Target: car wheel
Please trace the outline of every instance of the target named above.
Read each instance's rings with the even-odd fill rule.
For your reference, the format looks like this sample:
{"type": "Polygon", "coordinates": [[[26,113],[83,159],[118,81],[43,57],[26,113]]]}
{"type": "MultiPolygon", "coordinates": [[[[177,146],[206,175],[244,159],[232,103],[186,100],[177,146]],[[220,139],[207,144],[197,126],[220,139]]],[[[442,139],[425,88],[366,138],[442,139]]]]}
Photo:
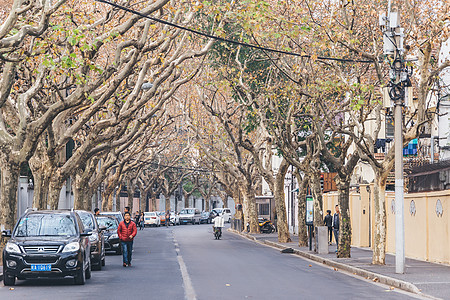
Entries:
{"type": "MultiPolygon", "coordinates": [[[[90,279],[91,277],[91,263],[90,261],[88,267],[85,272],[85,277],[86,279],[90,279]]],[[[98,270],[101,270],[101,263],[99,263],[98,268],[98,270]]]]}
{"type": "Polygon", "coordinates": [[[84,285],[86,280],[85,276],[86,274],[85,275],[85,271],[82,267],[77,273],[77,274],[74,279],[75,283],[75,284],[80,285],[84,285]]]}
{"type": "Polygon", "coordinates": [[[16,280],[15,276],[12,276],[8,274],[8,273],[4,271],[4,276],[3,280],[4,286],[14,286],[15,284],[15,280],[16,280]]]}
{"type": "Polygon", "coordinates": [[[95,268],[93,265],[92,270],[94,270],[101,271],[102,267],[102,262],[100,261],[96,266],[95,264],[95,268]]]}

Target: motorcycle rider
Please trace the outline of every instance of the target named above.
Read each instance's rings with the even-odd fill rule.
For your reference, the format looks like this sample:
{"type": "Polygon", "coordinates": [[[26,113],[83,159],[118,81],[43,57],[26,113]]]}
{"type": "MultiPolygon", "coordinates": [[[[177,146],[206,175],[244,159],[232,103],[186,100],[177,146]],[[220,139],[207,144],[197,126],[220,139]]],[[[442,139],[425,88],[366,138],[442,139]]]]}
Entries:
{"type": "Polygon", "coordinates": [[[220,237],[222,233],[222,229],[224,226],[224,219],[221,215],[217,215],[213,220],[214,225],[213,226],[213,232],[215,236],[217,231],[218,231],[219,237],[220,237]]]}

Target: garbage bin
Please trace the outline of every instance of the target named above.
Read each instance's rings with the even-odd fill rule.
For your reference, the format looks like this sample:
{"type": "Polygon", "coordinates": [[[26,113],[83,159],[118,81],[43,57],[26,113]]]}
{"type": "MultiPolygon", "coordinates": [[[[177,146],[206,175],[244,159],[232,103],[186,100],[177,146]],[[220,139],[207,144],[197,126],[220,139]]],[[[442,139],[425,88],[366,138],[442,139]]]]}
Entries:
{"type": "Polygon", "coordinates": [[[327,226],[317,226],[319,227],[315,227],[315,252],[319,254],[328,254],[329,252],[328,231],[328,230],[327,226]]]}

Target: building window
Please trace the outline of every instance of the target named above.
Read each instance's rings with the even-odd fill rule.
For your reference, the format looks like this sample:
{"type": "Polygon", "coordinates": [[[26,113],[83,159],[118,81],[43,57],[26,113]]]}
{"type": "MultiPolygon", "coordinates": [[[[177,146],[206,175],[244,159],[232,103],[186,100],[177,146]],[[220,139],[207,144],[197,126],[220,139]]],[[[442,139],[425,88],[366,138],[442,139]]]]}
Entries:
{"type": "Polygon", "coordinates": [[[270,208],[268,203],[263,203],[265,204],[259,204],[259,215],[269,215],[270,213],[270,208]]]}

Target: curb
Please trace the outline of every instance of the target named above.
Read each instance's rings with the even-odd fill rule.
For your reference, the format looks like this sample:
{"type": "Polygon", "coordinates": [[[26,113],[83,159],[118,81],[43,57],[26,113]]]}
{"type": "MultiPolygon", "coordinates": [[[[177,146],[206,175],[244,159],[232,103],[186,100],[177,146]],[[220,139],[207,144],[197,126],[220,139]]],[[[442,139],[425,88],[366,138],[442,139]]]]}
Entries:
{"type": "MultiPolygon", "coordinates": [[[[300,250],[294,249],[294,254],[308,259],[316,262],[322,264],[360,276],[374,281],[413,293],[421,295],[421,296],[430,297],[429,295],[424,294],[412,283],[401,280],[369,271],[338,262],[328,259],[306,252],[300,250]]],[[[256,242],[262,245],[266,245],[277,248],[283,250],[292,247],[288,247],[268,240],[258,241],[255,237],[245,233],[241,233],[237,231],[232,229],[227,230],[231,232],[239,235],[256,242]]]]}

